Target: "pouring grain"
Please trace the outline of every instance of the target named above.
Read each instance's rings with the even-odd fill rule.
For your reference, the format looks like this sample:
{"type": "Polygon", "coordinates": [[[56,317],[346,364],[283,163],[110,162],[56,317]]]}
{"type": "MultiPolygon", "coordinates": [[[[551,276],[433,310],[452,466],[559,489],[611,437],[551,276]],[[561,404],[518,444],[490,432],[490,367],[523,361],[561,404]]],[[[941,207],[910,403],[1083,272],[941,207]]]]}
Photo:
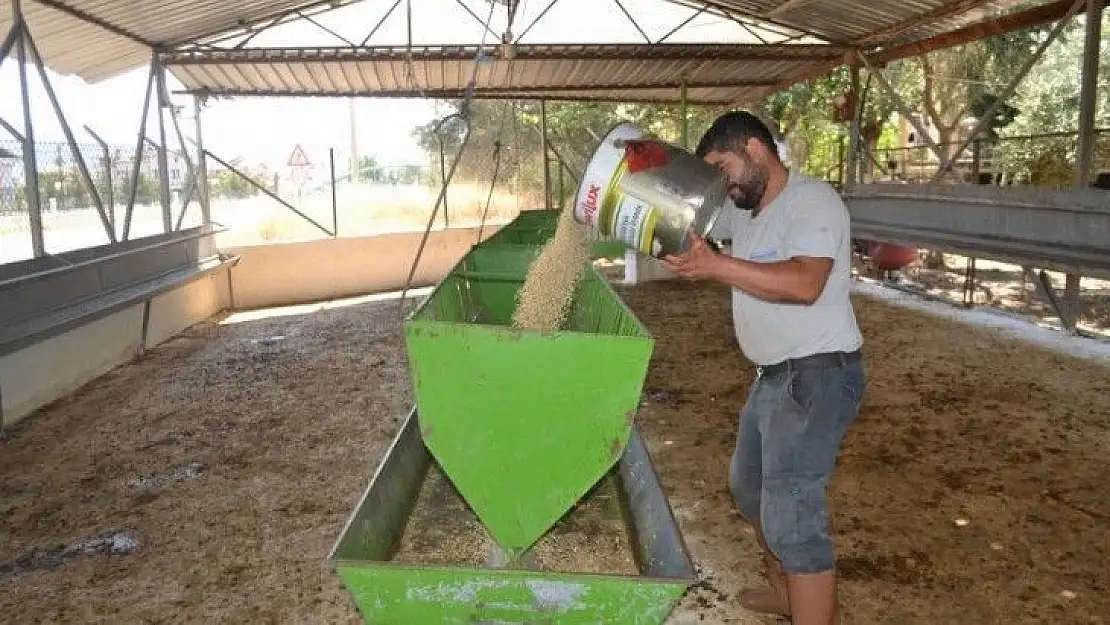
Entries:
{"type": "Polygon", "coordinates": [[[525,281],[518,295],[517,305],[512,322],[513,327],[521,330],[552,331],[559,330],[565,321],[574,295],[589,260],[590,248],[586,227],[575,220],[571,209],[562,210],[554,235],[543,248],[531,266],[525,281]]]}

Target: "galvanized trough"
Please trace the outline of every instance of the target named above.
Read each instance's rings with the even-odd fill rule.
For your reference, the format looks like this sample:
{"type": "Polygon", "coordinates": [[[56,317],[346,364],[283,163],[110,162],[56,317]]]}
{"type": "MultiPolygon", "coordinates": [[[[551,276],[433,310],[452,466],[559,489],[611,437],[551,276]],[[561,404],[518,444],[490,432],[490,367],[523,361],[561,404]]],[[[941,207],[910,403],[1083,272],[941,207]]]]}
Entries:
{"type": "MultiPolygon", "coordinates": [[[[663,623],[694,579],[693,564],[643,443],[635,428],[623,455],[609,477],[615,484],[637,574],[575,571],[535,567],[526,556],[511,568],[498,568],[492,561],[481,565],[446,562],[441,553],[428,558],[429,563],[395,561],[399,546],[413,519],[418,495],[436,466],[421,437],[415,408],[409,415],[327,559],[350,593],[366,622],[384,625],[503,623],[560,624],[609,623],[640,625],[663,623]]],[[[464,530],[453,527],[464,520],[442,518],[445,537],[464,530]]]]}

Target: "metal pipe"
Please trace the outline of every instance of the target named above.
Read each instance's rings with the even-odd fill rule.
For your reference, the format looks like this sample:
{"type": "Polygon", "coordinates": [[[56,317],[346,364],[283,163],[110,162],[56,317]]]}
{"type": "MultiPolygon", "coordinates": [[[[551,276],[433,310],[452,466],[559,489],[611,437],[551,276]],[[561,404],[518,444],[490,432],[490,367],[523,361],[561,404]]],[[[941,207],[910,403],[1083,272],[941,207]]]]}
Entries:
{"type": "Polygon", "coordinates": [[[966,138],[959,142],[957,149],[953,152],[951,158],[943,159],[939,171],[933,176],[933,181],[938,181],[946,175],[958,157],[990,122],[998,108],[1009,99],[1025,77],[1042,57],[1049,46],[1056,41],[1060,34],[1082,7],[1092,0],[1077,0],[1070,9],[1057,23],[1046,39],[1011,80],[1004,90],[978,120],[973,128],[966,138]]]}
{"type": "Polygon", "coordinates": [[[26,68],[27,52],[25,30],[21,9],[21,0],[12,0],[14,19],[13,29],[19,33],[16,42],[24,124],[23,154],[25,174],[25,196],[27,200],[31,234],[33,254],[35,258],[46,256],[41,208],[41,200],[35,143],[26,68]]]}
{"type": "Polygon", "coordinates": [[[540,100],[541,112],[541,125],[542,147],[544,175],[544,207],[549,210],[551,206],[550,198],[551,184],[548,154],[548,150],[549,142],[547,128],[547,109],[545,100],[540,100]]]}
{"type": "Polygon", "coordinates": [[[168,98],[165,88],[165,72],[155,51],[152,62],[156,70],[155,75],[156,79],[158,122],[160,140],[158,146],[158,164],[164,231],[169,233],[172,229],[172,217],[168,159],[164,113],[164,108],[168,103],[168,98]]]}
{"type": "MultiPolygon", "coordinates": [[[[1088,186],[1093,157],[1094,140],[1093,131],[1094,121],[1097,105],[1097,92],[1101,42],[1102,0],[1087,0],[1086,22],[1084,46],[1081,74],[1081,106],[1079,118],[1075,187],[1081,189],[1088,186]]],[[[1081,276],[1067,273],[1064,294],[1065,304],[1071,323],[1066,329],[1070,332],[1074,332],[1081,313],[1080,306],[1081,276]]]]}
{"type": "Polygon", "coordinates": [[[1093,131],[1097,102],[1101,40],[1102,0],[1087,0],[1085,39],[1081,72],[1081,107],[1079,117],[1077,156],[1075,187],[1082,188],[1088,186],[1093,157],[1093,131]]]}
{"type": "Polygon", "coordinates": [[[89,126],[84,125],[85,132],[86,130],[100,146],[102,151],[102,163],[106,180],[106,189],[107,195],[106,200],[107,212],[109,220],[113,233],[115,233],[117,224],[116,221],[113,181],[112,163],[110,149],[109,145],[96,133],[89,126]]]}
{"type": "Polygon", "coordinates": [[[29,31],[24,27],[25,39],[26,43],[34,57],[34,62],[40,78],[65,136],[73,156],[77,164],[80,175],[93,202],[109,240],[113,243],[117,241],[114,230],[102,203],[98,189],[93,181],[90,172],[62,109],[52,85],[47,75],[43,59],[29,31]]]}
{"type": "MultiPolygon", "coordinates": [[[[435,126],[435,132],[439,146],[440,165],[441,175],[441,184],[446,184],[445,148],[442,136],[440,132],[442,128],[442,124],[435,126]]],[[[445,188],[443,195],[444,226],[448,228],[448,216],[447,193],[445,188]]]]}
{"type": "Polygon", "coordinates": [[[182,206],[177,218],[174,228],[175,231],[180,231],[189,205],[192,200],[192,195],[197,186],[195,179],[190,179],[189,183],[186,186],[182,206]]]}
{"type": "Polygon", "coordinates": [[[861,129],[861,107],[859,106],[860,86],[858,66],[852,65],[851,70],[851,94],[853,105],[853,114],[850,129],[846,171],[846,182],[848,186],[853,186],[857,182],[858,170],[859,148],[861,129]]]}
{"type": "MultiPolygon", "coordinates": [[[[181,130],[177,110],[169,103],[171,121],[174,127],[186,165],[188,179],[195,182],[196,178],[196,169],[193,164],[187,148],[184,136],[181,130]]],[[[191,187],[187,184],[186,195],[191,187]]],[[[182,215],[184,214],[185,208],[183,204],[182,215]]],[[[190,200],[184,199],[185,205],[190,200]]],[[[178,223],[181,223],[179,218],[178,223]]]]}
{"type": "Polygon", "coordinates": [[[16,42],[19,35],[20,30],[13,24],[0,47],[0,65],[5,60],[16,42]]]}
{"type": "Polygon", "coordinates": [[[198,153],[198,173],[200,188],[199,199],[202,212],[202,222],[205,226],[210,225],[212,220],[211,216],[210,193],[208,174],[202,135],[201,113],[202,107],[200,98],[194,96],[196,137],[195,143],[198,153]]]}
{"type": "Polygon", "coordinates": [[[925,141],[942,163],[947,157],[940,146],[929,134],[917,118],[912,113],[901,97],[885,78],[882,73],[871,66],[864,54],[857,52],[857,56],[861,59],[871,75],[875,76],[879,83],[892,99],[899,114],[910,122],[919,136],[925,141]]]}
{"type": "Polygon", "coordinates": [[[22,134],[18,132],[19,131],[0,116],[0,127],[4,128],[15,139],[22,144],[25,140],[22,134]]]}
{"type": "Polygon", "coordinates": [[[687,80],[684,75],[681,82],[680,95],[680,108],[681,120],[680,124],[681,144],[684,149],[689,149],[688,124],[688,97],[687,80]]]}
{"type": "Polygon", "coordinates": [[[259,183],[249,176],[237,169],[229,163],[221,159],[210,151],[205,150],[205,154],[232,172],[238,175],[268,196],[278,202],[304,219],[316,227],[329,236],[334,236],[334,234],[326,228],[306,215],[286,201],[259,183]]]}
{"type": "Polygon", "coordinates": [[[390,8],[383,16],[362,42],[361,41],[360,47],[364,47],[378,30],[394,11],[402,0],[395,0],[394,4],[390,8]]]}
{"type": "Polygon", "coordinates": [[[442,183],[439,195],[430,216],[409,272],[399,300],[399,306],[403,311],[405,300],[424,250],[440,205],[445,198],[448,184],[453,177],[462,155],[469,142],[471,133],[471,124],[469,119],[460,113],[455,113],[443,119],[437,124],[437,128],[445,124],[447,120],[457,116],[466,126],[466,130],[447,177],[442,183]]]}
{"type": "Polygon", "coordinates": [[[336,182],[335,163],[334,148],[329,148],[330,181],[333,219],[333,236],[338,238],[338,218],[337,197],[336,182]]]}
{"type": "Polygon", "coordinates": [[[137,194],[146,128],[149,115],[149,107],[154,80],[155,70],[153,62],[149,73],[140,125],[137,135],[137,140],[130,180],[130,188],[128,202],[125,213],[123,232],[121,237],[123,241],[129,240],[134,205],[137,194]]]}
{"type": "MultiPolygon", "coordinates": [[[[31,273],[19,275],[11,278],[0,280],[0,289],[21,282],[69,271],[138,253],[185,242],[225,232],[227,229],[217,230],[205,230],[183,235],[178,232],[173,233],[172,237],[165,240],[111,253],[101,256],[71,263],[58,267],[53,267],[31,273]]],[[[60,255],[51,255],[51,257],[62,262],[68,262],[60,255]]]]}

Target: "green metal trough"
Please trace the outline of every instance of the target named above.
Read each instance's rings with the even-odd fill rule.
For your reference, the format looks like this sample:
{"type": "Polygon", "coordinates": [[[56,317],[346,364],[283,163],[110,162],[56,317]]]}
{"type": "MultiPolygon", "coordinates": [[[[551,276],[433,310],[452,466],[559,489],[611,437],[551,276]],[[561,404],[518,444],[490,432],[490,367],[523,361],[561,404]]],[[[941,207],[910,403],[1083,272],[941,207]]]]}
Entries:
{"type": "Polygon", "coordinates": [[[556,332],[517,331],[510,324],[516,300],[538,245],[505,244],[472,248],[406,321],[404,330],[423,440],[452,482],[500,546],[513,556],[527,549],[604,476],[621,457],[629,439],[654,343],[652,337],[589,262],[572,304],[566,328],[556,332]]]}
{"type": "MultiPolygon", "coordinates": [[[[541,245],[547,242],[554,233],[557,225],[559,210],[527,210],[521,212],[514,220],[504,226],[482,243],[482,247],[496,246],[506,244],[541,245]]],[[[591,258],[603,258],[610,259],[623,257],[627,246],[620,241],[597,234],[596,231],[590,231],[590,236],[593,241],[591,248],[591,258]]]]}
{"type": "MultiPolygon", "coordinates": [[[[638,575],[589,573],[522,567],[509,569],[445,563],[441,557],[429,558],[430,564],[393,562],[413,516],[417,497],[436,465],[423,443],[415,408],[406,420],[330,554],[327,561],[350,592],[365,622],[380,625],[414,625],[490,623],[646,625],[664,623],[695,576],[692,562],[643,443],[635,429],[611,477],[615,482],[638,575]]],[[[440,530],[448,537],[472,530],[447,522],[440,530]]]]}

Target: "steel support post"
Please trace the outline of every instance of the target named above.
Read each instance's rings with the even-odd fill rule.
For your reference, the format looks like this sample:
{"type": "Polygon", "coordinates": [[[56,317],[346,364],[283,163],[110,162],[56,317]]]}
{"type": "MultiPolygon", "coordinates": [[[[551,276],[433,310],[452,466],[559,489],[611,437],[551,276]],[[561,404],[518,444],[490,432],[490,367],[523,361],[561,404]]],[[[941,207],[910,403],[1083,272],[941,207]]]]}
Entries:
{"type": "Polygon", "coordinates": [[[547,127],[547,115],[546,100],[540,100],[541,112],[541,125],[542,145],[544,176],[544,205],[545,209],[551,209],[551,180],[549,164],[548,148],[549,142],[547,127]]]}
{"type": "Polygon", "coordinates": [[[201,100],[198,96],[194,96],[195,118],[195,124],[198,172],[199,198],[202,214],[202,226],[208,226],[212,224],[210,198],[210,192],[206,158],[203,141],[201,117],[202,105],[201,100]]]}
{"type": "MultiPolygon", "coordinates": [[[[1078,128],[1077,162],[1075,180],[1075,187],[1080,190],[1088,186],[1093,157],[1094,139],[1093,127],[1097,103],[1097,93],[1101,42],[1102,0],[1087,0],[1085,38],[1081,74],[1081,105],[1078,128]]],[[[1078,322],[1081,315],[1080,306],[1081,276],[1067,273],[1064,297],[1068,315],[1073,325],[1065,328],[1073,334],[1077,329],[1074,324],[1078,322]]]]}
{"type": "Polygon", "coordinates": [[[330,172],[331,194],[332,211],[333,219],[333,237],[337,239],[339,235],[338,222],[337,192],[336,185],[335,160],[334,148],[329,148],[329,162],[330,172]]]}
{"type": "Polygon", "coordinates": [[[26,29],[21,10],[21,0],[13,0],[13,30],[17,32],[16,43],[24,125],[23,153],[25,176],[25,193],[30,224],[33,254],[36,258],[45,256],[44,232],[41,211],[41,202],[36,152],[26,65],[28,52],[27,47],[26,29]]]}
{"type": "Polygon", "coordinates": [[[113,176],[111,155],[109,145],[96,133],[85,124],[84,129],[100,145],[102,153],[101,162],[104,172],[106,183],[106,195],[105,202],[108,219],[114,236],[116,232],[117,225],[116,220],[113,176]]]}
{"type": "Polygon", "coordinates": [[[169,233],[173,229],[166,135],[164,115],[164,109],[168,104],[168,97],[165,86],[165,72],[156,52],[152,55],[152,64],[155,69],[156,91],[156,99],[158,115],[159,136],[158,151],[158,164],[164,232],[169,233]]]}
{"type": "MultiPolygon", "coordinates": [[[[197,178],[197,171],[193,164],[192,159],[187,148],[184,136],[179,124],[178,112],[174,106],[167,100],[166,104],[170,110],[170,117],[173,124],[186,165],[188,180],[194,181],[194,185],[197,178]]],[[[182,215],[184,215],[189,199],[183,199],[182,215]]],[[[176,229],[180,229],[181,220],[179,219],[176,229]]]]}
{"type": "Polygon", "coordinates": [[[853,106],[852,119],[850,127],[850,131],[847,161],[845,174],[846,186],[851,187],[858,182],[859,165],[858,167],[861,132],[861,122],[862,108],[859,101],[860,92],[859,67],[853,63],[851,67],[851,91],[853,106]]]}
{"type": "Polygon", "coordinates": [[[14,23],[0,46],[0,64],[2,64],[14,46],[20,33],[20,29],[14,23]]]}
{"type": "Polygon", "coordinates": [[[688,125],[688,96],[687,81],[684,76],[681,83],[680,102],[680,111],[681,119],[680,124],[681,144],[684,149],[690,149],[689,144],[688,125]]]}
{"type": "Polygon", "coordinates": [[[82,179],[97,211],[110,242],[115,243],[117,239],[114,230],[102,203],[99,191],[96,186],[70,126],[69,125],[53,87],[46,73],[44,62],[31,34],[24,24],[24,40],[34,57],[34,62],[43,87],[47,94],[77,165],[82,179]]]}
{"type": "Polygon", "coordinates": [[[865,55],[857,52],[858,56],[883,89],[890,95],[899,114],[910,122],[918,136],[925,140],[942,164],[946,160],[946,156],[940,146],[933,140],[924,127],[912,112],[901,97],[881,72],[871,66],[865,55]]]}
{"type": "Polygon", "coordinates": [[[1041,43],[1030,59],[1026,62],[994,102],[979,119],[968,135],[960,142],[950,158],[943,159],[940,168],[931,181],[936,182],[943,178],[950,170],[952,166],[959,156],[990,122],[998,108],[1011,97],[1016,89],[1032,69],[1040,60],[1049,46],[1057,40],[1060,34],[1084,5],[1093,0],[1076,0],[1069,10],[1057,23],[1045,41],[1041,43]]]}
{"type": "Polygon", "coordinates": [[[0,127],[4,128],[16,141],[22,144],[25,140],[22,134],[18,132],[19,131],[0,116],[0,127]]]}
{"type": "Polygon", "coordinates": [[[1075,182],[1076,188],[1084,188],[1088,186],[1093,157],[1094,137],[1093,132],[1097,101],[1101,39],[1102,8],[1103,0],[1087,0],[1085,39],[1081,75],[1081,105],[1078,128],[1077,167],[1075,182]]]}
{"type": "Polygon", "coordinates": [[[130,231],[135,200],[137,195],[147,123],[149,115],[149,106],[155,79],[155,67],[153,63],[150,68],[139,129],[137,135],[137,140],[130,180],[130,189],[128,201],[125,212],[122,240],[129,240],[130,231]]]}
{"type": "Polygon", "coordinates": [[[311,224],[330,237],[335,237],[334,233],[329,230],[302,212],[273,192],[258,182],[229,163],[210,152],[206,151],[207,156],[211,158],[229,170],[242,178],[257,189],[284,206],[311,224]]]}

